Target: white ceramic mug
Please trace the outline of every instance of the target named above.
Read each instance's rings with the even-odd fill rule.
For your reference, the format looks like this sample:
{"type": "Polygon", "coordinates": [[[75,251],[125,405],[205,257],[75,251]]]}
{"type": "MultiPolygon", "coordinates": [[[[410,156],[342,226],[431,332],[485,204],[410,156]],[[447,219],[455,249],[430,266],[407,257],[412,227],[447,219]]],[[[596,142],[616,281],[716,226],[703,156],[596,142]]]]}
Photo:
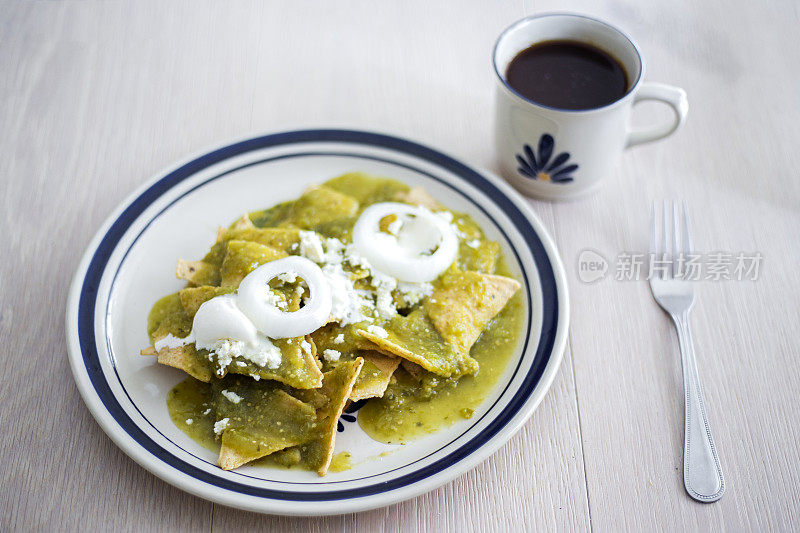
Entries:
{"type": "Polygon", "coordinates": [[[516,22],[501,34],[495,46],[493,60],[498,82],[496,102],[495,142],[501,170],[510,183],[523,193],[535,197],[552,200],[575,198],[594,191],[611,172],[623,149],[639,144],[659,140],[675,132],[685,119],[688,109],[686,93],[680,88],[656,83],[644,82],[644,61],[633,41],[619,30],[606,23],[586,16],[571,14],[543,14],[529,17],[516,22]],[[508,85],[505,76],[508,65],[518,53],[536,43],[551,40],[570,40],[590,44],[607,52],[619,61],[628,76],[629,90],[623,97],[608,105],[586,110],[571,110],[557,109],[536,103],[524,97],[508,85]],[[674,117],[668,122],[637,129],[630,128],[629,121],[634,103],[651,100],[667,103],[674,111],[674,117]]]}

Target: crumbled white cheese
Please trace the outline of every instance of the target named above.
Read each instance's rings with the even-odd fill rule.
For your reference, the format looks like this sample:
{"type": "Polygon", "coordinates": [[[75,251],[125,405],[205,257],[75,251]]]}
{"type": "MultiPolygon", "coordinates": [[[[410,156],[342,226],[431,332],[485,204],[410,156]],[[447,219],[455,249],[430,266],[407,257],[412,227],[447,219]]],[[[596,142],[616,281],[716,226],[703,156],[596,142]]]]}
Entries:
{"type": "Polygon", "coordinates": [[[236,365],[240,367],[244,367],[247,366],[247,363],[243,361],[236,361],[236,365]]]}
{"type": "Polygon", "coordinates": [[[381,317],[386,319],[390,318],[396,314],[396,309],[391,291],[384,288],[377,288],[377,294],[376,307],[381,317]]]}
{"type": "Polygon", "coordinates": [[[451,223],[453,219],[453,214],[449,211],[439,211],[434,213],[437,216],[446,222],[451,223]]]}
{"type": "MultiPolygon", "coordinates": [[[[198,344],[196,348],[209,350],[217,355],[217,376],[223,376],[228,366],[232,363],[234,358],[240,358],[262,367],[273,369],[280,366],[282,356],[281,350],[266,337],[259,333],[256,344],[252,346],[241,341],[222,339],[211,345],[198,344]]],[[[241,362],[237,361],[237,366],[245,366],[241,362]]],[[[214,359],[209,356],[210,361],[214,359]]]]}
{"type": "Polygon", "coordinates": [[[181,347],[189,343],[193,342],[192,334],[184,338],[179,338],[171,334],[167,334],[166,336],[154,342],[154,347],[157,352],[162,350],[164,348],[172,349],[176,348],[181,347]]]}
{"type": "Polygon", "coordinates": [[[206,409],[203,413],[203,415],[207,415],[211,412],[211,408],[206,409]]]}
{"type": "Polygon", "coordinates": [[[379,326],[374,325],[370,325],[366,328],[368,332],[381,338],[385,338],[388,337],[388,332],[383,328],[379,326]]]}
{"type": "Polygon", "coordinates": [[[353,283],[348,273],[343,270],[340,264],[328,264],[323,267],[322,271],[331,290],[332,301],[331,314],[331,319],[341,324],[339,325],[346,325],[364,320],[364,318],[361,307],[365,305],[364,296],[354,289],[353,283]]]}
{"type": "Polygon", "coordinates": [[[193,423],[193,419],[189,418],[190,419],[186,419],[186,421],[185,421],[187,425],[191,425],[193,423]]]}
{"type": "MultiPolygon", "coordinates": [[[[394,278],[375,270],[365,258],[357,253],[352,246],[348,246],[345,260],[352,266],[365,269],[370,272],[370,284],[374,288],[375,308],[380,316],[385,319],[391,319],[397,312],[393,295],[394,290],[398,293],[402,303],[408,306],[416,305],[424,298],[432,294],[433,286],[429,283],[421,283],[399,282],[394,278]]],[[[371,302],[362,299],[362,305],[369,308],[371,302]]],[[[368,292],[367,296],[372,297],[368,292]]],[[[364,318],[369,320],[369,316],[364,318]]]]}
{"type": "Polygon", "coordinates": [[[479,247],[481,243],[481,240],[476,238],[466,243],[471,248],[475,249],[479,247]]]}
{"type": "Polygon", "coordinates": [[[326,238],[324,243],[325,253],[325,263],[341,263],[345,249],[344,243],[338,239],[334,238],[326,238]]]}
{"type": "MultiPolygon", "coordinates": [[[[451,223],[452,228],[455,233],[460,240],[466,240],[469,236],[459,228],[465,224],[464,219],[458,219],[455,223],[451,223]]],[[[440,213],[435,213],[440,216],[442,215],[441,211],[440,213]]],[[[452,222],[452,214],[450,219],[452,222]]]]}
{"type": "MultiPolygon", "coordinates": [[[[245,346],[245,342],[226,339],[221,339],[210,345],[198,342],[196,344],[197,349],[205,349],[217,355],[217,369],[216,373],[220,377],[224,375],[227,368],[231,363],[235,357],[243,357],[245,346]]],[[[209,354],[209,359],[212,360],[211,354],[209,354]]]]}
{"type": "MultiPolygon", "coordinates": [[[[415,305],[432,292],[432,286],[428,283],[398,283],[397,279],[374,269],[364,257],[357,253],[352,243],[346,246],[340,240],[333,238],[320,239],[319,235],[311,231],[301,231],[301,254],[316,262],[325,264],[322,269],[331,290],[332,300],[331,320],[343,326],[364,321],[370,322],[377,316],[387,320],[397,315],[394,291],[401,302],[406,306],[415,305]],[[369,271],[370,290],[355,289],[350,272],[343,269],[343,263],[347,263],[351,268],[359,268],[369,271]]],[[[404,223],[400,218],[392,222],[394,230],[399,231],[404,223]]],[[[452,219],[452,215],[445,211],[443,217],[452,219]]]]}
{"type": "Polygon", "coordinates": [[[261,378],[261,376],[257,374],[250,374],[250,375],[255,381],[259,381],[261,378]]]}
{"type": "Polygon", "coordinates": [[[336,344],[340,344],[344,343],[345,339],[344,338],[344,334],[340,333],[335,338],[333,342],[336,344]]]}
{"type": "Polygon", "coordinates": [[[403,303],[409,306],[415,305],[433,292],[433,288],[432,284],[425,282],[418,283],[404,282],[399,282],[397,288],[403,303]]]}
{"type": "Polygon", "coordinates": [[[237,394],[235,392],[226,390],[222,390],[221,393],[224,397],[230,401],[235,404],[238,404],[243,398],[237,394]]]}
{"type": "Polygon", "coordinates": [[[305,231],[301,230],[299,233],[300,239],[300,254],[305,257],[315,262],[320,263],[324,261],[325,255],[320,238],[314,231],[305,231]]]}
{"type": "Polygon", "coordinates": [[[341,352],[331,349],[325,349],[323,352],[323,356],[327,361],[331,362],[338,361],[341,355],[341,352]]]}
{"type": "Polygon", "coordinates": [[[345,255],[344,260],[354,267],[362,268],[366,270],[372,270],[372,267],[368,260],[356,252],[355,248],[353,244],[348,244],[345,251],[345,255]]]}
{"type": "Polygon", "coordinates": [[[376,290],[376,307],[381,317],[387,319],[391,318],[397,313],[392,295],[392,291],[396,288],[398,280],[374,270],[370,272],[372,273],[371,284],[376,290]]]}
{"type": "Polygon", "coordinates": [[[343,242],[335,238],[324,238],[324,240],[316,233],[312,231],[300,231],[300,247],[299,254],[317,263],[323,264],[337,264],[342,262],[345,246],[343,242]]]}
{"type": "Polygon", "coordinates": [[[305,352],[309,354],[313,351],[312,350],[310,343],[304,339],[300,344],[301,349],[305,352]]]}
{"type": "Polygon", "coordinates": [[[287,303],[285,298],[283,294],[276,293],[271,290],[267,287],[264,292],[265,298],[266,303],[284,311],[287,309],[287,303]]]}
{"type": "Polygon", "coordinates": [[[272,369],[280,367],[282,357],[281,350],[276,346],[265,336],[259,334],[258,343],[254,350],[245,352],[243,357],[261,367],[266,367],[272,369]]]}
{"type": "Polygon", "coordinates": [[[285,283],[292,283],[296,281],[297,277],[297,275],[293,272],[286,272],[278,275],[277,278],[281,281],[285,283]]]}
{"type": "Polygon", "coordinates": [[[213,431],[217,435],[221,435],[224,430],[230,425],[230,418],[224,418],[214,423],[213,431]]]}

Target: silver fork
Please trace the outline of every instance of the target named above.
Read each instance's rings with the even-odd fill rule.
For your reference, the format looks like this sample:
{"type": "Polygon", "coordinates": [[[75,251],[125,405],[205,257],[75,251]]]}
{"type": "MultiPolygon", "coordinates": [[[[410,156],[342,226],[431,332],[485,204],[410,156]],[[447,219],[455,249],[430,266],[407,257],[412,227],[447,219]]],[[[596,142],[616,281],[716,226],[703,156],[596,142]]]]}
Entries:
{"type": "Polygon", "coordinates": [[[651,264],[650,286],[655,300],[673,319],[678,335],[682,361],[685,396],[684,485],[689,495],[696,500],[709,503],[719,500],[725,492],[725,484],[716,448],[712,437],[700,384],[689,322],[689,313],[694,302],[694,292],[691,280],[685,278],[685,272],[681,273],[681,266],[685,267],[685,261],[691,250],[686,202],[682,202],[683,214],[680,218],[677,202],[665,201],[661,210],[654,201],[651,222],[650,261],[657,261],[660,268],[660,277],[653,267],[656,263],[651,264]],[[660,236],[657,230],[660,210],[662,220],[660,236]]]}

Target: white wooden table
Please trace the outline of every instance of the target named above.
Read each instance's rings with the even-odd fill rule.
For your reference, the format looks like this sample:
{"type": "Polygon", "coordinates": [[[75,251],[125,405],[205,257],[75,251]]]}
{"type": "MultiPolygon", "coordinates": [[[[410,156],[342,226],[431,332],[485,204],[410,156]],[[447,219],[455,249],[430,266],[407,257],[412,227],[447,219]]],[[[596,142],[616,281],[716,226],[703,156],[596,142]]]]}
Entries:
{"type": "MultiPolygon", "coordinates": [[[[800,527],[800,335],[800,245],[800,53],[796,1],[750,2],[743,0],[470,2],[306,2],[0,2],[0,337],[4,349],[0,361],[0,529],[135,530],[408,530],[589,529],[786,530],[800,527]],[[493,81],[489,55],[496,36],[510,23],[534,11],[581,11],[618,24],[638,40],[648,63],[648,79],[684,86],[692,103],[687,125],[669,141],[630,150],[599,195],[573,204],[532,203],[554,236],[568,269],[573,314],[568,347],[554,386],[526,427],[486,463],[450,484],[411,501],[363,514],[317,519],[290,519],[239,512],[195,498],[157,479],[129,459],[106,437],[83,405],[68,369],[64,329],[66,289],[85,245],[112,208],[144,180],[172,162],[206,146],[251,133],[321,126],[341,126],[386,131],[428,143],[474,164],[494,170],[491,135],[493,81]],[[646,252],[650,201],[657,198],[685,198],[691,206],[697,249],[761,253],[764,259],[758,281],[702,282],[693,320],[700,370],[729,491],[719,503],[704,506],[687,498],[682,485],[683,403],[680,361],[674,329],[651,298],[646,282],[608,279],[589,285],[577,280],[577,256],[583,248],[596,249],[613,262],[620,252],[646,252]]],[[[664,109],[642,108],[638,120],[661,116],[664,109]]]]}

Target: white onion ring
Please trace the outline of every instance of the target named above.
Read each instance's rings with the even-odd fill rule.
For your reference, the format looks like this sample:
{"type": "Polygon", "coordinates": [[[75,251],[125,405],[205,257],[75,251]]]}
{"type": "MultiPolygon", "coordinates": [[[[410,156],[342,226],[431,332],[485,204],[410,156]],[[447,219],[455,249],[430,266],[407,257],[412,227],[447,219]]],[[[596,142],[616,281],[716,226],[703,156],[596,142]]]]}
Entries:
{"type": "Polygon", "coordinates": [[[246,276],[240,284],[238,291],[238,305],[243,312],[264,335],[274,339],[296,337],[302,336],[317,330],[327,322],[331,311],[332,299],[330,289],[320,268],[310,260],[296,255],[265,263],[246,276]],[[269,289],[268,282],[282,273],[292,273],[304,279],[310,291],[310,297],[302,308],[295,312],[283,312],[267,301],[265,291],[269,289]]]}
{"type": "Polygon", "coordinates": [[[353,243],[356,251],[366,259],[376,269],[401,281],[412,282],[429,282],[434,280],[454,262],[458,249],[458,239],[450,225],[439,217],[427,210],[401,203],[385,202],[371,205],[361,214],[353,229],[353,243]],[[398,239],[379,231],[380,220],[391,214],[400,215],[412,215],[432,226],[440,235],[440,241],[435,252],[429,255],[413,253],[401,245],[398,239]]]}

